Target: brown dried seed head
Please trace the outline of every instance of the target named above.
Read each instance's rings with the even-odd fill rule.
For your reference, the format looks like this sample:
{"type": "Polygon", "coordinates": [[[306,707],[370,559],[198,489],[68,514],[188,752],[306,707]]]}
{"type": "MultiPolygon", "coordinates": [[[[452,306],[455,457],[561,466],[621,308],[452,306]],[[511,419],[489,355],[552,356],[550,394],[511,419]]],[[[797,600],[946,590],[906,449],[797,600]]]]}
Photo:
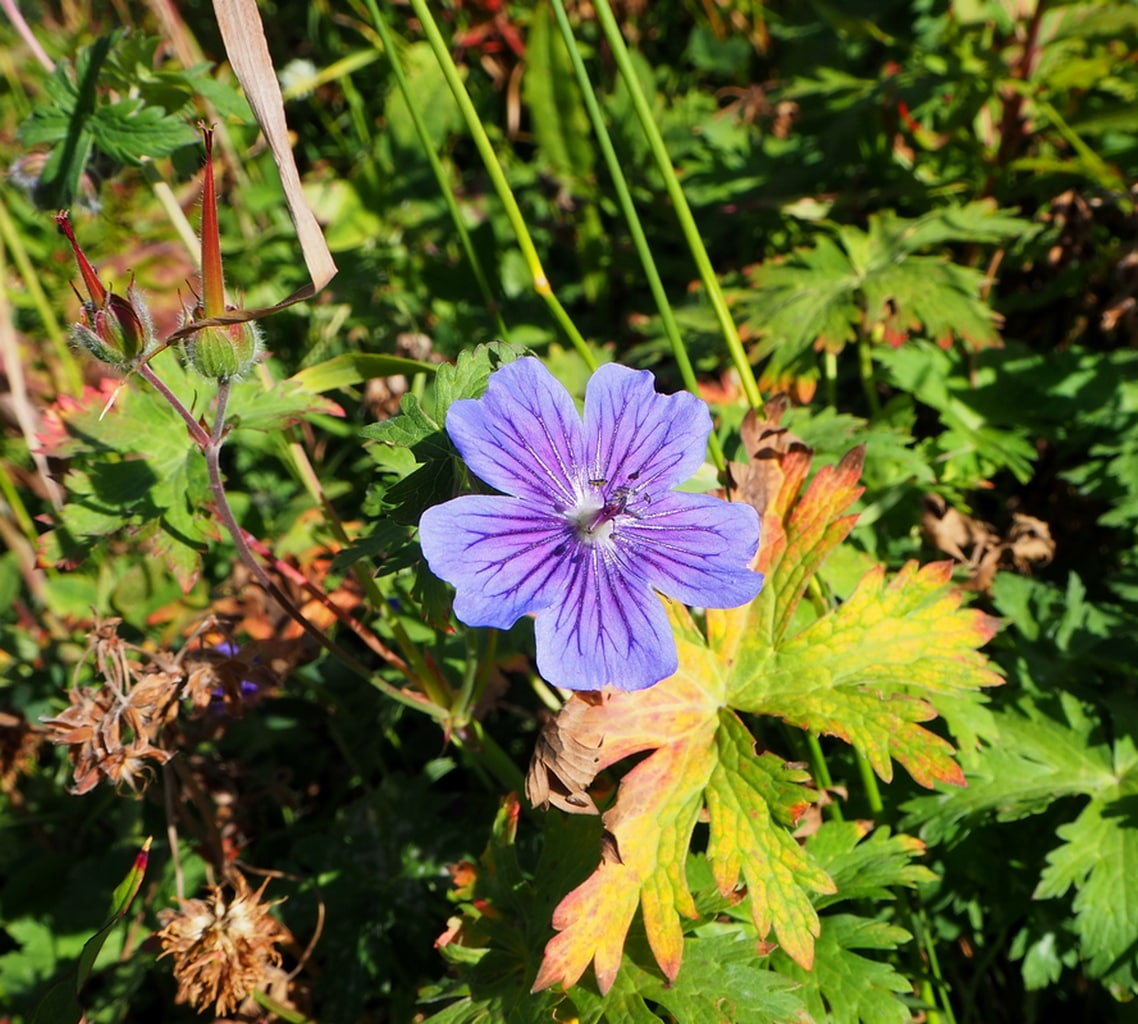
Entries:
{"type": "Polygon", "coordinates": [[[162,911],[159,916],[164,926],[158,935],[163,951],[159,958],[169,955],[174,957],[174,976],[178,983],[177,1002],[187,1002],[199,1011],[214,1003],[217,1015],[224,1016],[236,1009],[250,992],[267,985],[282,958],[275,946],[287,938],[287,932],[271,915],[270,908],[280,901],[264,904],[260,902],[266,883],[253,893],[242,876],[236,876],[233,898],[227,902],[221,886],[212,886],[206,899],[180,900],[180,909],[162,911]]]}

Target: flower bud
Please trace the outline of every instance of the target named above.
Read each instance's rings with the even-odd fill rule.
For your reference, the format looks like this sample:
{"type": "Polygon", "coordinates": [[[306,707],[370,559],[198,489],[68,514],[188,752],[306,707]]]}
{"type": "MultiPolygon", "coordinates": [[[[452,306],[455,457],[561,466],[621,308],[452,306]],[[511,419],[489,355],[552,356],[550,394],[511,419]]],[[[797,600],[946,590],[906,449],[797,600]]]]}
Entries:
{"type": "Polygon", "coordinates": [[[123,370],[129,369],[148,355],[157,343],[150,313],[132,279],[124,297],[105,288],[77,242],[66,212],[61,212],[55,219],[71,246],[90,298],[82,300],[84,321],[72,325],[72,341],[97,359],[123,370]]]}
{"type": "Polygon", "coordinates": [[[261,338],[259,329],[252,321],[224,326],[209,326],[203,328],[191,337],[187,350],[190,363],[202,376],[219,380],[228,380],[241,377],[255,365],[261,353],[261,338]]]}

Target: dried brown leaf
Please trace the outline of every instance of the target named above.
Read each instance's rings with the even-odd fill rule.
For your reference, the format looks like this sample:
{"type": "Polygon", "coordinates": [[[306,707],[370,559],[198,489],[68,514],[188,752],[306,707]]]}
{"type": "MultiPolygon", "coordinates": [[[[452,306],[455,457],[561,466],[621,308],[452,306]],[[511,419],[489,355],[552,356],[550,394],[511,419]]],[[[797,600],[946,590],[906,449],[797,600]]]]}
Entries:
{"type": "Polygon", "coordinates": [[[589,709],[597,703],[596,699],[582,694],[574,694],[557,715],[547,721],[538,737],[526,778],[526,796],[535,807],[547,808],[550,804],[570,814],[598,814],[599,810],[587,791],[601,767],[600,750],[604,740],[583,742],[579,736],[589,709]]]}
{"type": "Polygon", "coordinates": [[[799,438],[780,425],[782,417],[790,404],[789,399],[784,393],[774,397],[764,405],[764,418],[760,419],[755,410],[749,410],[744,419],[740,432],[742,442],[749,456],[749,463],[731,463],[729,467],[730,476],[734,486],[734,498],[752,505],[762,517],[783,486],[786,478],[783,460],[788,453],[795,452],[810,454],[812,450],[799,438]]]}

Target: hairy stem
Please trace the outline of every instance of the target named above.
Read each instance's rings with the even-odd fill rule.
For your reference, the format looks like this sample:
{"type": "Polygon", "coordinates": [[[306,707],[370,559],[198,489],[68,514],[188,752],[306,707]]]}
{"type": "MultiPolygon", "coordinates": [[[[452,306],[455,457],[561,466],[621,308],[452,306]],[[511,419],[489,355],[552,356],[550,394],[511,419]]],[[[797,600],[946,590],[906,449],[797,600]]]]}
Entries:
{"type": "Polygon", "coordinates": [[[267,573],[249,546],[244,532],[237,522],[227,498],[220,466],[220,453],[226,434],[226,414],[231,386],[229,380],[221,380],[218,385],[216,417],[212,431],[203,449],[206,460],[210,488],[218,518],[231,537],[240,560],[264,589],[308,635],[349,669],[368,681],[392,699],[436,718],[442,718],[447,711],[414,694],[408,693],[390,684],[369,670],[367,666],[337,644],[320,629],[309,621],[267,573]]]}

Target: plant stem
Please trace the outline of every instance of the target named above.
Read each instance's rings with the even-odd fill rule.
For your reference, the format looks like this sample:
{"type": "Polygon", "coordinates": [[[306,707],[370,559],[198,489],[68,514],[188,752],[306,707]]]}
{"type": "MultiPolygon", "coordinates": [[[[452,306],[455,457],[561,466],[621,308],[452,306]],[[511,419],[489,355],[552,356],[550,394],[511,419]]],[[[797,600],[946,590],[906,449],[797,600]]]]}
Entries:
{"type": "MultiPolygon", "coordinates": [[[[368,600],[371,608],[385,620],[406,660],[401,670],[420,686],[433,705],[448,709],[452,706],[453,696],[445,680],[436,668],[424,659],[417,645],[411,641],[396,613],[380,590],[375,578],[357,563],[351,569],[368,600]]],[[[289,442],[289,451],[294,468],[311,497],[319,504],[334,535],[341,544],[348,546],[350,540],[337,513],[328,499],[305,451],[296,440],[289,442]]],[[[347,622],[354,632],[378,653],[379,638],[369,631],[365,637],[363,625],[348,617],[347,622]]],[[[272,385],[263,363],[261,369],[266,386],[272,385]]],[[[340,611],[333,604],[332,609],[342,621],[346,621],[340,611]]],[[[389,652],[384,657],[391,662],[392,656],[389,652]]]]}
{"type": "Polygon", "coordinates": [[[137,369],[138,374],[156,389],[185,422],[191,437],[195,444],[204,451],[210,444],[210,436],[181,401],[157,375],[148,363],[142,363],[137,369]]]}
{"type": "Polygon", "coordinates": [[[535,292],[543,299],[551,313],[590,370],[595,370],[598,364],[595,355],[555,295],[543,268],[523,215],[511,190],[488,135],[483,127],[443,37],[425,0],[409,0],[461,111],[511,225],[529,271],[535,292]]]}
{"type": "Polygon", "coordinates": [[[601,27],[633,103],[636,113],[654,156],[686,241],[694,259],[724,337],[729,354],[739,375],[746,398],[754,409],[762,408],[762,400],[755,376],[691,211],[676,174],[658,125],[645,96],[618,25],[607,0],[595,0],[594,4],[601,27]]]}
{"type": "Polygon", "coordinates": [[[833,409],[837,409],[837,355],[828,349],[824,352],[823,361],[823,373],[825,384],[827,406],[833,409]]]}
{"type": "Polygon", "coordinates": [[[263,588],[310,637],[347,667],[394,700],[439,719],[444,718],[448,710],[419,696],[399,689],[369,670],[365,664],[340,646],[307,619],[291,600],[269,576],[252,550],[244,532],[237,522],[227,498],[220,466],[220,453],[226,434],[226,415],[231,389],[230,380],[219,380],[214,425],[208,435],[181,401],[155,373],[147,363],[138,368],[139,374],[160,392],[186,423],[193,440],[202,450],[206,460],[210,488],[219,521],[230,535],[240,560],[263,588]]]}
{"type": "Polygon", "coordinates": [[[880,413],[881,409],[879,397],[877,393],[875,374],[870,340],[862,334],[858,340],[857,346],[859,363],[859,371],[863,389],[870,412],[871,418],[876,418],[880,413]]]}
{"type": "Polygon", "coordinates": [[[453,190],[436,152],[399,59],[390,27],[378,8],[375,0],[365,0],[375,26],[382,40],[397,85],[405,101],[423,152],[429,162],[457,232],[465,255],[487,308],[494,316],[497,329],[503,339],[508,341],[508,330],[481,262],[474,247],[453,190]]]}
{"type": "Polygon", "coordinates": [[[880,818],[884,810],[884,806],[876,774],[866,758],[860,752],[856,747],[851,747],[872,816],[876,819],[880,818]]]}
{"type": "MultiPolygon", "coordinates": [[[[694,394],[699,395],[698,382],[644,231],[592,85],[587,73],[562,0],[553,0],[553,7],[596,138],[612,181],[623,216],[628,227],[675,359],[686,388],[694,394]]],[[[721,473],[726,469],[726,460],[717,435],[713,432],[709,439],[709,449],[713,462],[721,473]]]]}
{"type": "MultiPolygon", "coordinates": [[[[807,732],[806,737],[811,764],[811,768],[816,782],[823,790],[830,790],[833,784],[829,769],[817,735],[807,732]]],[[[840,805],[835,801],[829,804],[831,818],[837,822],[845,819],[840,805]]]]}

